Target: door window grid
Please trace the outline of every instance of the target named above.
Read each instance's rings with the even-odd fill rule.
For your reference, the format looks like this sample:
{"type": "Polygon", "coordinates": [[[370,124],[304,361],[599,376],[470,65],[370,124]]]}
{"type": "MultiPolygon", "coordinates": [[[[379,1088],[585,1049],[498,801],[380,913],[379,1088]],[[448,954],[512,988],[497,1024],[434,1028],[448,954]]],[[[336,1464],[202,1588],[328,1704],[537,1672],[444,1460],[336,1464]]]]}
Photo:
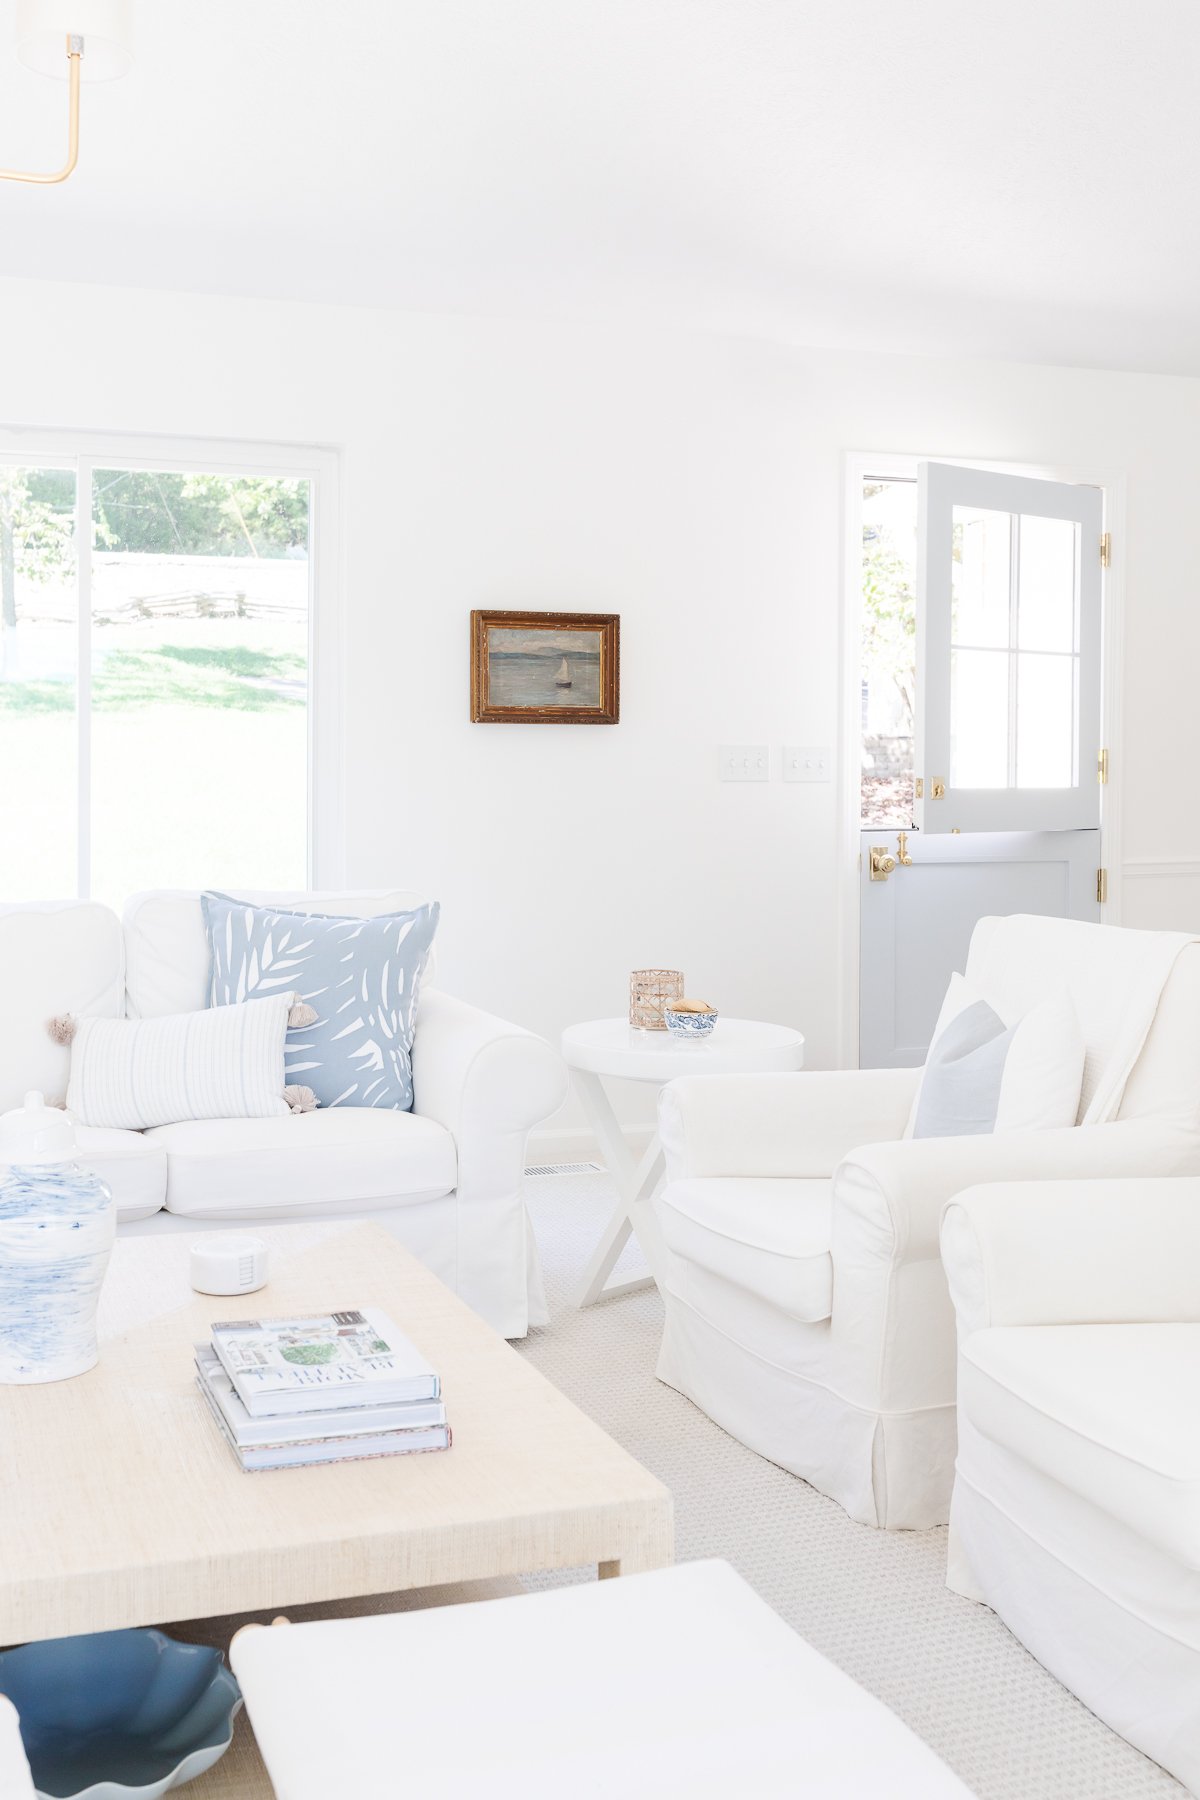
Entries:
{"type": "Polygon", "coordinates": [[[1070,788],[1078,782],[1078,709],[1080,649],[1080,526],[1073,521],[956,505],[952,523],[950,785],[983,789],[1070,788]]]}

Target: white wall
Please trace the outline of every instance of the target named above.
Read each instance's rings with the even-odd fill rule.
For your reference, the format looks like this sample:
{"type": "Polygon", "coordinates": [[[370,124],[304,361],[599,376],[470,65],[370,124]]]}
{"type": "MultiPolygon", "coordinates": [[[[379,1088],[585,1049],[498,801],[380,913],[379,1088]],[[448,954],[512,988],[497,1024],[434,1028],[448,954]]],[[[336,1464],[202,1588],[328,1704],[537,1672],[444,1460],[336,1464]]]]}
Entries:
{"type": "Polygon", "coordinates": [[[629,968],[659,962],[684,968],[689,986],[726,1010],[793,1022],[806,1032],[814,1065],[837,1060],[836,786],[717,784],[717,742],[837,744],[843,450],[913,450],[1128,475],[1125,734],[1125,859],[1170,870],[1126,883],[1126,921],[1200,925],[1200,862],[1176,869],[1189,793],[1200,616],[1188,543],[1200,472],[1200,383],[1182,379],[812,351],[715,338],[0,282],[4,357],[0,423],[287,440],[337,445],[344,456],[347,879],[359,886],[405,883],[440,894],[445,910],[440,959],[444,984],[550,1035],[571,1019],[622,1011],[629,968]],[[473,606],[516,605],[621,612],[623,721],[616,727],[472,726],[468,719],[468,613],[473,606]]]}

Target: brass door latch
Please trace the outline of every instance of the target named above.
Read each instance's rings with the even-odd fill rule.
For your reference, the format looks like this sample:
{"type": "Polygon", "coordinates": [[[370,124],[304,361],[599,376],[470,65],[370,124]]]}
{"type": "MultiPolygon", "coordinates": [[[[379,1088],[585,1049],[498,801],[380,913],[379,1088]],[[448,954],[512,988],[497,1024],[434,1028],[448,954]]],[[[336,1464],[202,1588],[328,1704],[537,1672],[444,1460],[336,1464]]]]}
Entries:
{"type": "Polygon", "coordinates": [[[907,848],[908,833],[902,830],[898,835],[897,853],[894,857],[883,845],[871,845],[869,851],[869,879],[873,882],[886,881],[890,873],[898,866],[908,867],[913,865],[913,859],[907,848]]]}

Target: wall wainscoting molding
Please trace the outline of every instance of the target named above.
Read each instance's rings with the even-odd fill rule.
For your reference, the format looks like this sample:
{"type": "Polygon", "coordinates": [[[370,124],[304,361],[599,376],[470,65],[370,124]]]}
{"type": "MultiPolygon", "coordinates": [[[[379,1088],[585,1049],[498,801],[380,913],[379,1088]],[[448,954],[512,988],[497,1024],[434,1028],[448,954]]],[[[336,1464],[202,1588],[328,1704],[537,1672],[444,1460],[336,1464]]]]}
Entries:
{"type": "Polygon", "coordinates": [[[1142,859],[1126,859],[1121,866],[1124,879],[1172,877],[1200,878],[1200,859],[1188,858],[1142,859]]]}

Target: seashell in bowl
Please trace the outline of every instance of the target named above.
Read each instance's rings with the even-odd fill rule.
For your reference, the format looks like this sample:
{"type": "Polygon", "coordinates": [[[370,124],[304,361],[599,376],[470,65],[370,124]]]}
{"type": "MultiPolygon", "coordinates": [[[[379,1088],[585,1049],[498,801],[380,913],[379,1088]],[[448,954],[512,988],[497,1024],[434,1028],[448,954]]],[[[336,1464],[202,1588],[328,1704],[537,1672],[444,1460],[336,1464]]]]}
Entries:
{"type": "Polygon", "coordinates": [[[36,1642],[0,1654],[0,1690],[14,1705],[39,1800],[156,1800],[209,1769],[228,1750],[242,1694],[216,1649],[177,1641],[154,1629],[128,1629],[36,1642]]]}

